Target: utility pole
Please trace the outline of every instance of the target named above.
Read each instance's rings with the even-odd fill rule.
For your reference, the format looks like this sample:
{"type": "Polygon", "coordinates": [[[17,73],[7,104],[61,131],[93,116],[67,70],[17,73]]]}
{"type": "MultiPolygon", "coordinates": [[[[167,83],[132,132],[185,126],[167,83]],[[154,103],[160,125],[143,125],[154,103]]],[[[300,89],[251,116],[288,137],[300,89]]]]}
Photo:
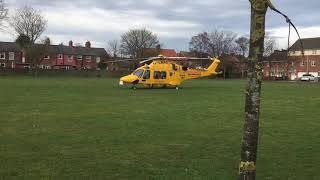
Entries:
{"type": "Polygon", "coordinates": [[[242,141],[241,152],[241,160],[239,168],[239,180],[255,180],[256,174],[256,161],[257,157],[258,135],[259,125],[260,105],[261,83],[263,76],[263,71],[262,73],[263,66],[262,62],[264,49],[265,27],[265,18],[266,14],[270,1],[268,0],[249,0],[251,4],[251,21],[250,44],[250,49],[248,61],[248,80],[246,89],[245,110],[245,115],[244,132],[242,141]]]}

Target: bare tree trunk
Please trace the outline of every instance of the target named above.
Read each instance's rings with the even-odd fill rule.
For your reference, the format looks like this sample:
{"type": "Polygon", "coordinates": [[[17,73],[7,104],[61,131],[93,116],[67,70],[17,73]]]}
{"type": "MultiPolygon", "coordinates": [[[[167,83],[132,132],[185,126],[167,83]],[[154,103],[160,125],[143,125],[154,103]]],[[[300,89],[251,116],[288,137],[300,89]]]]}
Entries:
{"type": "Polygon", "coordinates": [[[248,61],[248,83],[246,88],[245,111],[245,116],[244,131],[241,149],[241,160],[239,168],[239,180],[255,180],[256,174],[256,161],[257,157],[258,135],[259,126],[260,104],[261,83],[263,76],[263,71],[262,73],[263,66],[262,61],[264,48],[265,26],[265,19],[266,13],[268,6],[267,0],[250,0],[251,6],[251,24],[250,47],[250,51],[248,61]]]}

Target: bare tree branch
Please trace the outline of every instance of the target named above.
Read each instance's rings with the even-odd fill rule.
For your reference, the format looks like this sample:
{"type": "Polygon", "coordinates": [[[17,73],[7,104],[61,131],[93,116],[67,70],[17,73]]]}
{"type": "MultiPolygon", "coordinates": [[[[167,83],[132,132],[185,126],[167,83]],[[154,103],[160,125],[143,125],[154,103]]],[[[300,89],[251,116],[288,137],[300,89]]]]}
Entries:
{"type": "Polygon", "coordinates": [[[16,10],[16,11],[14,15],[10,18],[9,23],[14,29],[17,34],[23,34],[27,35],[30,39],[32,43],[36,43],[35,42],[42,34],[45,30],[47,26],[47,20],[42,16],[40,12],[36,10],[31,7],[26,6],[16,10]]]}
{"type": "Polygon", "coordinates": [[[120,44],[118,40],[112,40],[108,42],[107,46],[107,50],[110,55],[114,58],[117,58],[120,54],[120,44]]]}
{"type": "Polygon", "coordinates": [[[264,54],[265,56],[269,56],[277,49],[277,45],[276,41],[273,37],[269,36],[265,36],[264,47],[265,51],[264,49],[264,54]]]}
{"type": "Polygon", "coordinates": [[[248,38],[244,37],[239,37],[241,38],[238,38],[235,42],[237,45],[241,55],[244,56],[246,56],[248,53],[249,48],[249,44],[250,42],[248,38]]]}
{"type": "Polygon", "coordinates": [[[2,23],[5,18],[7,18],[8,13],[8,9],[6,8],[4,0],[0,0],[0,26],[2,26],[2,23]]]}
{"type": "Polygon", "coordinates": [[[121,48],[126,55],[129,55],[135,58],[138,58],[143,57],[144,51],[145,49],[150,48],[154,48],[158,43],[159,45],[159,40],[156,34],[146,29],[132,29],[125,33],[121,36],[121,48]]]}
{"type": "Polygon", "coordinates": [[[234,52],[235,43],[234,42],[236,35],[235,33],[227,31],[221,31],[217,29],[213,31],[208,33],[208,32],[201,33],[196,36],[192,37],[191,42],[189,43],[191,52],[194,52],[202,54],[209,54],[209,55],[214,57],[218,57],[225,53],[226,54],[234,52]]]}

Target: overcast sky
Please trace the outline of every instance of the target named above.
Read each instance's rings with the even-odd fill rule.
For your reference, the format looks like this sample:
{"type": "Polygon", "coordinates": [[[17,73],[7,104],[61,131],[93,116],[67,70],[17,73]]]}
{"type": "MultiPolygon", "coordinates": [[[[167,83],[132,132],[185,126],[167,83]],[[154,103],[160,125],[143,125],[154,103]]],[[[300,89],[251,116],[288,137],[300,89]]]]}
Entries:
{"type": "MultiPolygon", "coordinates": [[[[188,50],[188,44],[192,36],[200,32],[213,30],[215,28],[232,31],[245,36],[249,36],[250,16],[250,8],[249,0],[115,0],[19,0],[5,0],[12,14],[17,7],[28,5],[40,10],[48,20],[48,27],[43,36],[49,36],[54,44],[63,43],[67,45],[69,40],[83,44],[86,40],[90,40],[95,47],[106,47],[107,41],[115,39],[120,39],[121,34],[131,28],[146,28],[158,34],[161,42],[166,48],[173,48],[178,51],[183,50],[188,50]]],[[[312,37],[320,37],[320,12],[318,9],[320,6],[320,0],[314,0],[303,1],[299,0],[274,0],[274,5],[287,14],[297,26],[303,38],[312,37]]],[[[276,38],[280,48],[286,48],[288,31],[288,26],[283,18],[271,11],[268,11],[267,20],[267,31],[269,35],[276,38]]],[[[5,32],[0,32],[0,41],[12,41],[16,38],[11,33],[5,32]]],[[[293,36],[292,41],[296,41],[296,36],[293,36]]]]}

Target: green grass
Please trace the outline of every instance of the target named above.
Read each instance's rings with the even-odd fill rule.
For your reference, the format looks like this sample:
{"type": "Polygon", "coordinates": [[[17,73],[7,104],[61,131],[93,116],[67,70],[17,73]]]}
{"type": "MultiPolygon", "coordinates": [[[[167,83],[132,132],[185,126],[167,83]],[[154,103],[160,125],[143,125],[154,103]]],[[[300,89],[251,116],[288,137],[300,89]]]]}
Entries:
{"type": "MultiPolygon", "coordinates": [[[[56,78],[52,78],[0,77],[0,179],[7,180],[14,179],[49,180],[112,179],[156,180],[161,179],[196,179],[231,180],[237,177],[242,135],[245,81],[228,81],[198,80],[187,82],[182,90],[166,89],[153,90],[143,89],[134,90],[117,88],[117,79],[56,78]]],[[[320,85],[304,83],[276,83],[264,82],[263,87],[257,174],[258,179],[295,180],[313,180],[320,179],[320,129],[320,85]]]]}

